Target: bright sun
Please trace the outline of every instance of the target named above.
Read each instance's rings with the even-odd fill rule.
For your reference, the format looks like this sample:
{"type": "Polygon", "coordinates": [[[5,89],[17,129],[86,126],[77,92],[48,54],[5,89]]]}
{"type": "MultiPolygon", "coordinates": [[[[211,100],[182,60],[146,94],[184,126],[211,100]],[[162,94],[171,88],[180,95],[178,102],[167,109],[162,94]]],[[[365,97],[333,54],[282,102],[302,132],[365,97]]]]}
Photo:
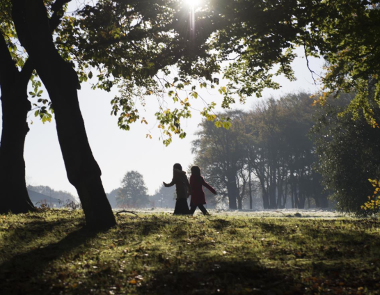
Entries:
{"type": "Polygon", "coordinates": [[[184,0],[186,4],[192,7],[196,7],[197,6],[200,4],[201,0],[184,0]]]}

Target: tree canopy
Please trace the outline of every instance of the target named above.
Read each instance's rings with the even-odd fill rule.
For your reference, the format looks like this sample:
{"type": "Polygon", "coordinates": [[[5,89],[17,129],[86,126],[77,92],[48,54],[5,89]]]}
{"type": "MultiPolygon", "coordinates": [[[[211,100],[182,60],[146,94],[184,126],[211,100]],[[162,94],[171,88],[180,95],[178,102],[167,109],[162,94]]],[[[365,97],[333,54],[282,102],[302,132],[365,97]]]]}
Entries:
{"type": "Polygon", "coordinates": [[[343,111],[351,112],[354,118],[358,118],[360,111],[363,111],[366,119],[372,126],[378,126],[374,117],[374,107],[378,108],[380,101],[380,89],[378,60],[380,56],[379,46],[380,38],[379,28],[380,1],[376,0],[323,1],[307,1],[299,1],[305,5],[305,14],[303,18],[305,25],[302,39],[307,53],[323,57],[327,62],[325,73],[321,78],[323,89],[323,94],[318,100],[323,103],[330,94],[337,96],[341,93],[356,93],[355,97],[343,111]],[[369,96],[369,89],[374,87],[373,100],[376,104],[370,103],[369,96]]]}
{"type": "MultiPolygon", "coordinates": [[[[129,130],[131,124],[136,121],[147,122],[140,115],[135,98],[139,98],[143,106],[154,96],[158,97],[161,103],[156,113],[159,122],[158,127],[163,130],[165,144],[169,144],[174,133],[183,138],[186,134],[181,125],[181,119],[191,116],[191,98],[198,98],[200,88],[217,88],[223,97],[220,105],[227,109],[236,101],[244,102],[247,97],[255,94],[260,97],[263,89],[268,87],[279,88],[279,84],[274,81],[275,76],[284,75],[290,79],[295,79],[290,64],[295,58],[293,41],[300,30],[290,22],[299,9],[295,0],[288,3],[274,1],[227,1],[205,0],[193,11],[181,0],[122,1],[102,0],[93,5],[87,5],[80,9],[75,17],[67,17],[63,24],[63,36],[56,39],[56,47],[68,50],[68,55],[78,66],[83,80],[96,76],[94,87],[109,90],[115,86],[119,87],[120,93],[112,102],[112,114],[119,116],[118,124],[120,128],[129,130]],[[176,105],[170,109],[162,102],[168,95],[176,105]],[[223,84],[217,86],[224,78],[223,84]]],[[[221,121],[211,112],[217,104],[213,102],[206,102],[201,114],[210,120],[221,121]]]]}

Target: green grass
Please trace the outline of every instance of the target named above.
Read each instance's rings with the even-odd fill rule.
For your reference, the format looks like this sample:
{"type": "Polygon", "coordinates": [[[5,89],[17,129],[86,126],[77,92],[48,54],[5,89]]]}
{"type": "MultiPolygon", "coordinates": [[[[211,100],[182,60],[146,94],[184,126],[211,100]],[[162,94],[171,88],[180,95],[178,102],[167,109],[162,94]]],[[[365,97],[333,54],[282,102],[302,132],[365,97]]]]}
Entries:
{"type": "Polygon", "coordinates": [[[166,213],[157,214],[139,213],[138,216],[127,214],[117,216],[118,226],[106,232],[92,233],[83,229],[84,219],[81,211],[47,210],[38,213],[0,216],[0,294],[269,294],[380,294],[380,222],[376,220],[338,219],[270,218],[214,214],[210,217],[176,217],[166,213]]]}

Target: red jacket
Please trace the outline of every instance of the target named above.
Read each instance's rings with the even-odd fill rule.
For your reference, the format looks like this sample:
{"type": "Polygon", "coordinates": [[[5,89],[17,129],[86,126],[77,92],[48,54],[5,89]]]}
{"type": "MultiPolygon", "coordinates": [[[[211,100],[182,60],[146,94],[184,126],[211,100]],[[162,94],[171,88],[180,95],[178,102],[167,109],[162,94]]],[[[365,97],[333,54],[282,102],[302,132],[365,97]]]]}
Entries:
{"type": "Polygon", "coordinates": [[[216,194],[216,193],[215,189],[210,186],[202,177],[191,175],[190,180],[191,192],[191,202],[190,204],[195,206],[197,205],[206,204],[205,195],[202,186],[204,186],[208,189],[214,194],[216,194]]]}

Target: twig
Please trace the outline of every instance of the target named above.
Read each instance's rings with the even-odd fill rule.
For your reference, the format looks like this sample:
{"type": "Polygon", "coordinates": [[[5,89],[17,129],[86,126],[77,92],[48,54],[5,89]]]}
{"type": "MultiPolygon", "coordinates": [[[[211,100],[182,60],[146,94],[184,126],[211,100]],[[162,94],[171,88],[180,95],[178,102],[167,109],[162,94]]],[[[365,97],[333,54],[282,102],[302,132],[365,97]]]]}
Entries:
{"type": "Polygon", "coordinates": [[[309,58],[308,56],[306,47],[306,43],[304,43],[304,52],[307,64],[307,67],[311,74],[312,80],[313,78],[314,85],[317,85],[316,78],[315,80],[314,75],[318,76],[320,78],[322,77],[319,75],[314,71],[310,68],[309,62],[309,58]]]}
{"type": "Polygon", "coordinates": [[[136,215],[138,217],[139,217],[135,212],[126,210],[122,210],[117,212],[116,211],[116,215],[119,215],[121,213],[130,213],[136,215]]]}
{"type": "Polygon", "coordinates": [[[283,212],[275,210],[277,211],[274,212],[280,213],[287,217],[289,215],[284,214],[283,212]]]}

